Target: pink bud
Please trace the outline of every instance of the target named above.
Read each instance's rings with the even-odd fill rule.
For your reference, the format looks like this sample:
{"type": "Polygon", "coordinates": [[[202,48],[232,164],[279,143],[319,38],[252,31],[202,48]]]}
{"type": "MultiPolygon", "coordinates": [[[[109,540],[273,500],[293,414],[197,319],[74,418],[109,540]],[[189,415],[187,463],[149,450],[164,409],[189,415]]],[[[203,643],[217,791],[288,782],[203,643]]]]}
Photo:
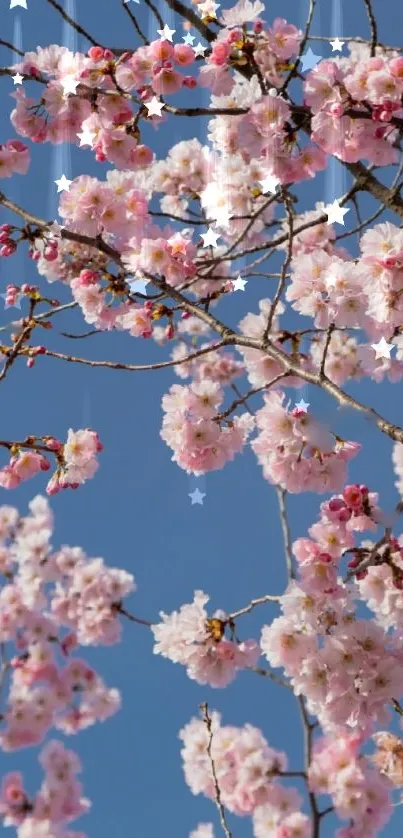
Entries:
{"type": "Polygon", "coordinates": [[[331,115],[335,117],[339,117],[343,116],[344,112],[344,108],[342,103],[338,102],[332,104],[329,109],[331,115]]]}
{"type": "Polygon", "coordinates": [[[0,256],[7,257],[8,257],[14,254],[16,250],[16,246],[17,245],[9,243],[11,244],[3,245],[0,249],[0,256]]]}
{"type": "Polygon", "coordinates": [[[102,47],[98,46],[93,46],[88,50],[88,54],[91,59],[95,61],[97,61],[101,60],[104,56],[104,50],[102,47]]]}
{"type": "Polygon", "coordinates": [[[102,150],[97,150],[96,153],[95,157],[97,162],[105,162],[107,159],[107,157],[102,150]]]}
{"type": "Polygon", "coordinates": [[[26,366],[29,368],[32,368],[35,364],[35,359],[31,357],[30,356],[27,360],[26,366]]]}
{"type": "Polygon", "coordinates": [[[110,61],[115,59],[115,55],[114,54],[111,50],[107,49],[105,49],[104,52],[104,56],[103,56],[105,60],[110,61]]]}
{"type": "Polygon", "coordinates": [[[338,511],[346,506],[345,501],[341,498],[333,498],[329,501],[328,506],[330,511],[338,511]]]}
{"type": "Polygon", "coordinates": [[[93,270],[87,269],[83,269],[80,273],[79,277],[80,281],[80,284],[87,286],[93,284],[97,282],[99,278],[99,274],[93,270]]]}
{"type": "Polygon", "coordinates": [[[44,252],[43,254],[45,259],[48,261],[54,261],[58,256],[58,252],[57,247],[55,247],[51,245],[45,247],[44,252]]]}
{"type": "Polygon", "coordinates": [[[348,567],[352,568],[356,568],[360,563],[361,560],[359,556],[355,556],[355,557],[351,559],[348,563],[348,567]]]}
{"type": "Polygon", "coordinates": [[[12,242],[7,232],[3,231],[1,232],[0,233],[0,243],[3,244],[7,244],[11,242],[12,242]]]}
{"type": "Polygon", "coordinates": [[[184,87],[185,87],[189,89],[194,89],[197,85],[197,81],[194,77],[190,76],[185,76],[182,81],[183,88],[184,87]]]}
{"type": "Polygon", "coordinates": [[[0,225],[0,231],[3,232],[10,233],[12,229],[11,225],[9,224],[4,224],[0,225]]]}
{"type": "Polygon", "coordinates": [[[35,136],[31,136],[31,137],[32,142],[39,144],[44,142],[46,138],[47,132],[46,133],[46,128],[42,128],[35,136]]]}
{"type": "Polygon", "coordinates": [[[258,19],[254,21],[253,30],[255,34],[259,34],[262,32],[263,28],[264,25],[262,20],[258,19]]]}
{"type": "Polygon", "coordinates": [[[41,471],[48,471],[50,468],[51,467],[49,462],[47,458],[43,456],[41,460],[41,462],[40,467],[41,471]]]}
{"type": "Polygon", "coordinates": [[[50,437],[46,437],[45,439],[47,448],[52,451],[58,451],[62,447],[62,443],[58,440],[56,438],[50,437]]]}
{"type": "Polygon", "coordinates": [[[395,77],[399,78],[403,78],[403,57],[392,58],[389,63],[388,68],[391,74],[395,77]]]}
{"type": "Polygon", "coordinates": [[[50,496],[54,496],[55,495],[59,492],[61,488],[59,480],[57,473],[54,473],[47,485],[46,489],[46,493],[50,496]]]}

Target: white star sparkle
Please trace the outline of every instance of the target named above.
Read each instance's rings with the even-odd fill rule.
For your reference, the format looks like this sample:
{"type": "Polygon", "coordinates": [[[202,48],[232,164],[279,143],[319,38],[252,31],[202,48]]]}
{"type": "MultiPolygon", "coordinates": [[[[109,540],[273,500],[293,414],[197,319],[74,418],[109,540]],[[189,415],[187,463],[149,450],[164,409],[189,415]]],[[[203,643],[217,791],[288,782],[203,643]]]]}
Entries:
{"type": "Polygon", "coordinates": [[[57,180],[54,181],[55,183],[58,187],[58,193],[64,191],[69,191],[72,181],[67,179],[64,174],[63,174],[61,178],[57,180]]]}

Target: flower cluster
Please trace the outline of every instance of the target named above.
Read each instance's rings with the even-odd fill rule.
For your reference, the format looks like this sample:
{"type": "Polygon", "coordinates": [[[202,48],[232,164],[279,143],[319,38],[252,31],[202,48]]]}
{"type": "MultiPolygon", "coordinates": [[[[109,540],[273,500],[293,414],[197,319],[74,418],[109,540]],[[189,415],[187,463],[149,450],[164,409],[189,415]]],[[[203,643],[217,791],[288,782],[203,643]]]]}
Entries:
{"type": "MultiPolygon", "coordinates": [[[[10,177],[15,173],[25,175],[28,170],[30,162],[30,155],[28,147],[17,139],[9,140],[4,144],[0,145],[0,178],[5,178],[10,177]]],[[[5,255],[3,252],[1,255],[5,255]]]]}
{"type": "Polygon", "coordinates": [[[256,424],[260,432],[251,445],[263,470],[264,477],[272,483],[282,486],[290,492],[295,493],[306,491],[324,492],[340,490],[346,479],[346,465],[358,452],[361,446],[357,443],[340,441],[322,426],[311,414],[297,408],[290,412],[283,404],[285,393],[270,392],[264,395],[264,405],[256,414],[256,424]]]}
{"type": "Polygon", "coordinates": [[[253,417],[247,414],[237,417],[224,428],[217,419],[216,412],[223,399],[223,392],[217,381],[194,381],[190,386],[172,385],[169,392],[162,398],[162,406],[165,414],[160,435],[174,452],[172,459],[187,472],[198,475],[222,468],[226,463],[234,458],[235,454],[241,451],[253,426],[253,417]]]}
{"type": "MultiPolygon", "coordinates": [[[[261,649],[273,667],[282,666],[290,678],[295,693],[306,697],[310,711],[318,717],[323,728],[332,735],[345,727],[369,736],[375,724],[390,719],[386,704],[403,693],[403,678],[401,667],[400,637],[398,633],[390,635],[382,624],[358,617],[354,599],[368,599],[371,606],[371,578],[375,569],[375,581],[380,568],[367,567],[360,573],[360,564],[370,553],[370,548],[354,548],[354,533],[370,529],[376,530],[380,517],[376,494],[369,492],[366,486],[347,486],[342,495],[322,504],[320,520],[309,529],[312,539],[300,538],[292,546],[299,568],[299,580],[291,582],[281,600],[283,614],[262,630],[261,649]],[[344,552],[354,552],[354,558],[348,563],[361,581],[355,584],[343,582],[338,576],[338,564],[344,552]]],[[[376,580],[372,588],[376,597],[376,580]]]]}
{"type": "Polygon", "coordinates": [[[196,591],[193,603],[184,605],[179,610],[167,615],[161,612],[162,622],[151,626],[155,640],[154,653],[186,666],[188,677],[200,684],[208,684],[213,687],[224,687],[233,681],[238,671],[255,665],[260,655],[259,644],[252,639],[242,643],[225,638],[225,630],[229,620],[227,615],[221,611],[216,611],[210,619],[204,607],[210,598],[201,591],[196,591]]]}
{"type": "Polygon", "coordinates": [[[87,812],[92,804],[82,796],[82,787],[76,776],[81,770],[80,761],[74,752],[66,749],[62,743],[56,740],[50,740],[40,752],[39,761],[45,772],[45,777],[37,794],[32,799],[25,789],[22,775],[18,772],[8,773],[3,779],[0,795],[0,814],[4,820],[4,826],[16,826],[18,838],[71,838],[85,838],[84,834],[66,830],[67,825],[87,812]]]}
{"type": "Polygon", "coordinates": [[[111,645],[120,639],[119,610],[123,597],[135,589],[134,578],[124,571],[106,568],[101,558],[90,560],[80,548],[65,547],[53,552],[50,542],[53,526],[52,515],[46,498],[38,496],[30,504],[30,515],[22,518],[13,507],[0,507],[1,572],[7,581],[0,591],[0,640],[2,644],[14,644],[15,652],[7,668],[10,678],[10,687],[0,739],[3,750],[10,751],[41,742],[48,731],[54,727],[66,733],[74,733],[108,717],[120,708],[120,697],[117,690],[108,688],[100,676],[84,660],[69,656],[78,645],[111,645]]]}
{"type": "Polygon", "coordinates": [[[349,826],[336,830],[336,838],[375,838],[392,815],[393,807],[390,796],[391,782],[381,774],[378,768],[374,768],[368,758],[359,753],[361,737],[342,732],[336,739],[321,738],[315,741],[312,758],[308,771],[308,779],[310,790],[318,794],[327,794],[331,796],[336,813],[341,819],[349,821],[349,826]]]}
{"type": "MultiPolygon", "coordinates": [[[[214,762],[222,803],[228,810],[238,815],[251,815],[258,807],[269,803],[274,806],[277,797],[279,807],[282,796],[286,790],[281,788],[275,777],[287,769],[286,755],[270,747],[260,730],[248,724],[241,728],[233,726],[221,726],[221,715],[214,711],[211,715],[211,731],[213,735],[211,745],[211,756],[214,762]]],[[[210,758],[207,752],[210,735],[203,720],[194,718],[180,731],[179,737],[183,743],[182,756],[185,779],[192,793],[196,795],[201,793],[215,800],[215,789],[210,758]]]]}
{"type": "Polygon", "coordinates": [[[312,138],[325,153],[335,155],[341,160],[352,163],[365,159],[376,165],[387,165],[397,160],[397,150],[393,147],[398,130],[390,124],[393,116],[401,117],[403,113],[401,102],[403,87],[402,58],[390,53],[384,54],[380,50],[374,58],[367,57],[367,50],[355,47],[348,58],[324,60],[308,75],[304,83],[304,98],[312,113],[312,138]]]}
{"type": "Polygon", "coordinates": [[[47,485],[46,490],[48,495],[55,495],[62,489],[71,488],[75,489],[94,476],[99,466],[97,458],[97,454],[102,451],[103,447],[96,432],[90,429],[74,431],[69,429],[67,440],[64,444],[53,437],[41,437],[40,444],[36,442],[36,438],[29,438],[24,444],[14,443],[9,445],[12,455],[9,463],[0,470],[0,486],[9,490],[17,487],[23,482],[41,471],[48,471],[51,467],[49,460],[41,451],[56,454],[57,467],[47,485]]]}

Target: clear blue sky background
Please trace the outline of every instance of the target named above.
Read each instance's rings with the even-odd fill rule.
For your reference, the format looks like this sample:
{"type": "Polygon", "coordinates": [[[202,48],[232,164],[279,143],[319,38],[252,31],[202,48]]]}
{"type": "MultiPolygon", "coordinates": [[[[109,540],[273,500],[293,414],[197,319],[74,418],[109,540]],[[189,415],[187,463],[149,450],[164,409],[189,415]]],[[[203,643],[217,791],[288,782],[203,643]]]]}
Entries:
{"type": "MultiPolygon", "coordinates": [[[[102,556],[109,565],[125,568],[134,574],[139,588],[128,603],[134,613],[155,620],[160,609],[168,612],[191,600],[197,587],[211,594],[211,606],[233,611],[247,604],[254,596],[282,591],[285,583],[283,548],[275,491],[265,480],[250,448],[224,469],[199,480],[191,479],[171,461],[171,453],[159,437],[162,417],[161,397],[178,378],[169,370],[133,373],[89,368],[42,358],[31,372],[19,361],[1,387],[1,438],[19,440],[27,434],[54,434],[64,439],[69,428],[95,427],[105,447],[98,475],[77,492],[65,491],[50,501],[56,515],[55,548],[62,544],[81,545],[91,557],[102,556]],[[197,484],[206,494],[203,506],[192,506],[188,494],[197,484]]],[[[246,671],[227,690],[211,690],[189,681],[182,667],[152,655],[152,633],[138,625],[126,624],[122,644],[112,648],[84,650],[83,654],[123,696],[123,710],[109,721],[67,739],[67,746],[77,750],[83,761],[84,792],[93,802],[92,812],[76,823],[92,838],[135,836],[139,838],[185,838],[199,821],[212,821],[220,835],[214,803],[192,795],[183,782],[178,732],[197,712],[202,700],[222,713],[223,723],[241,725],[248,721],[262,728],[271,746],[288,751],[292,769],[302,768],[302,738],[295,700],[281,687],[246,671]]],[[[391,509],[397,500],[391,464],[392,443],[358,414],[343,410],[314,388],[305,387],[301,395],[342,436],[364,442],[364,450],[350,466],[350,478],[381,492],[382,504],[391,509]]],[[[0,184],[8,196],[42,217],[56,217],[57,202],[54,178],[88,173],[102,179],[109,166],[96,164],[91,151],[47,146],[32,146],[32,164],[27,177],[16,176],[0,184]]],[[[54,318],[54,331],[46,336],[49,347],[85,357],[143,364],[168,358],[167,352],[149,342],[119,334],[106,334],[75,342],[59,336],[60,330],[86,331],[80,313],[54,318]]],[[[28,10],[8,10],[9,0],[0,0],[1,35],[28,50],[58,42],[85,51],[89,44],[68,32],[56,11],[43,0],[28,0],[28,10]]],[[[118,0],[77,0],[78,19],[94,36],[107,45],[135,48],[139,40],[118,0]]],[[[341,9],[339,0],[320,0],[312,35],[369,35],[363,0],[352,0],[341,9]]],[[[235,326],[248,311],[257,311],[259,299],[274,293],[269,280],[256,279],[217,308],[218,315],[235,326]]],[[[319,200],[331,201],[342,194],[348,184],[337,164],[308,184],[297,186],[301,210],[309,209],[319,200]]],[[[172,119],[156,133],[150,129],[150,139],[159,157],[183,137],[206,137],[206,120],[172,119]]],[[[391,420],[401,423],[401,388],[365,383],[351,389],[391,420]]],[[[373,0],[381,40],[399,45],[403,22],[403,8],[393,0],[373,0]]],[[[289,497],[292,537],[305,536],[307,527],[316,519],[320,497],[312,494],[289,497]]],[[[0,772],[23,768],[31,792],[38,789],[42,776],[35,749],[0,756],[0,772]]],[[[268,23],[279,15],[302,27],[306,18],[307,0],[271,0],[264,17],[268,23]]],[[[38,282],[33,264],[22,254],[0,263],[1,282],[38,282]]],[[[0,503],[12,504],[25,514],[28,501],[46,487],[45,475],[12,492],[1,490],[0,503]]],[[[243,618],[238,627],[242,638],[259,637],[261,625],[276,615],[270,605],[243,618]]],[[[0,142],[15,136],[7,115],[13,106],[11,78],[0,78],[2,110],[0,142]]],[[[252,836],[250,820],[229,817],[235,838],[252,836]]],[[[131,3],[152,40],[158,27],[144,9],[131,3]]],[[[403,810],[399,809],[384,835],[392,838],[403,826],[403,810]]],[[[329,57],[332,49],[325,43],[311,43],[315,53],[329,57]]],[[[161,0],[159,8],[170,28],[179,28],[161,0]]],[[[4,312],[0,305],[0,322],[19,317],[17,308],[4,312]]],[[[50,293],[67,302],[66,290],[56,283],[50,293]]],[[[376,207],[367,197],[361,203],[365,217],[376,207]]],[[[0,46],[1,66],[11,62],[9,52],[0,46]]],[[[334,823],[329,819],[322,836],[334,835],[334,823]]],[[[66,0],[66,9],[74,12],[74,0],[66,0]]],[[[354,254],[355,237],[346,240],[354,254]]],[[[208,93],[201,91],[202,103],[208,103],[208,93]]],[[[50,288],[42,278],[38,279],[43,290],[50,288]]]]}

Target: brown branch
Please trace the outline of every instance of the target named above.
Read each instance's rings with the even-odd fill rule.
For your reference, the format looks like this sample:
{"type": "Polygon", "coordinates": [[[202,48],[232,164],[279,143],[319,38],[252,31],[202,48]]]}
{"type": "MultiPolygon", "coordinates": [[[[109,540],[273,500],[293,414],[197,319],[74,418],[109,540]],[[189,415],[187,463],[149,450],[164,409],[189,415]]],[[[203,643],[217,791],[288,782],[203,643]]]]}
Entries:
{"type": "Polygon", "coordinates": [[[24,57],[25,53],[14,45],[2,39],[0,39],[0,46],[3,46],[11,50],[21,56],[24,57]]]}
{"type": "Polygon", "coordinates": [[[279,503],[280,519],[283,536],[285,554],[287,574],[290,579],[295,579],[295,571],[293,563],[292,546],[292,542],[285,499],[286,499],[287,492],[283,487],[275,486],[279,503]]]}
{"type": "Polygon", "coordinates": [[[238,393],[238,398],[232,402],[230,406],[227,409],[213,417],[213,421],[219,422],[231,415],[233,412],[239,405],[244,404],[250,414],[253,415],[253,411],[246,405],[247,400],[254,395],[268,389],[281,380],[287,377],[288,373],[282,373],[274,378],[273,380],[262,386],[250,389],[244,396],[240,394],[235,385],[232,385],[234,390],[238,393]]]}
{"type": "Polygon", "coordinates": [[[320,373],[319,371],[320,378],[325,378],[325,370],[326,360],[331,340],[332,335],[335,329],[335,324],[331,323],[328,328],[326,337],[325,344],[320,366],[320,373]]]}
{"type": "Polygon", "coordinates": [[[266,326],[263,335],[263,343],[267,342],[275,314],[276,308],[278,304],[286,282],[287,274],[289,268],[292,260],[294,219],[293,214],[292,203],[289,196],[286,193],[284,189],[283,192],[284,202],[286,210],[288,222],[288,244],[281,271],[281,275],[272,305],[271,306],[266,326]]]}
{"type": "Polygon", "coordinates": [[[252,600],[248,605],[237,611],[230,614],[229,617],[230,620],[234,620],[239,617],[251,612],[254,608],[262,604],[269,602],[279,602],[282,596],[270,595],[265,595],[258,598],[252,600]]]}
{"type": "MultiPolygon", "coordinates": [[[[317,722],[311,723],[305,705],[305,700],[303,696],[297,696],[303,728],[304,736],[304,753],[305,771],[307,775],[312,757],[313,731],[317,725],[317,722]]],[[[319,838],[320,832],[320,815],[315,794],[308,788],[308,793],[312,816],[313,824],[313,831],[312,838],[319,838]]]]}
{"type": "Polygon", "coordinates": [[[208,705],[205,701],[200,707],[203,720],[206,725],[209,736],[209,739],[207,747],[207,753],[209,757],[213,779],[215,792],[215,801],[219,814],[220,822],[226,838],[232,838],[232,833],[227,825],[224,807],[221,800],[221,794],[218,782],[215,764],[211,751],[213,739],[212,721],[208,711],[208,705]]]}
{"type": "Polygon", "coordinates": [[[170,8],[182,17],[186,19],[202,36],[206,40],[210,43],[216,40],[216,35],[202,20],[192,9],[186,6],[179,0],[164,0],[170,8]]]}
{"type": "Polygon", "coordinates": [[[81,25],[68,15],[61,5],[55,0],[47,0],[47,2],[55,8],[66,22],[69,23],[76,32],[81,35],[85,38],[94,46],[103,46],[99,42],[94,39],[81,25]]]}
{"type": "Polygon", "coordinates": [[[165,103],[164,109],[165,111],[174,115],[191,117],[224,115],[229,116],[245,115],[245,114],[249,113],[250,108],[234,107],[221,107],[223,108],[216,107],[212,108],[204,107],[177,107],[171,106],[165,103]]]}
{"type": "Polygon", "coordinates": [[[225,342],[229,344],[259,349],[274,359],[282,363],[287,371],[308,382],[322,388],[336,399],[341,404],[363,412],[371,418],[382,433],[399,442],[403,442],[403,428],[392,423],[385,419],[371,407],[365,405],[344,391],[326,376],[322,378],[317,374],[312,373],[302,368],[286,354],[271,344],[262,348],[261,341],[234,334],[226,337],[225,342]]]}
{"type": "Polygon", "coordinates": [[[99,361],[80,358],[46,349],[44,355],[69,362],[83,364],[95,368],[106,368],[118,370],[133,371],[139,371],[152,370],[170,367],[178,365],[192,361],[201,356],[219,349],[226,345],[221,341],[211,346],[201,349],[185,358],[169,361],[160,362],[147,365],[134,365],[111,361],[99,361]]]}
{"type": "Polygon", "coordinates": [[[366,8],[371,30],[371,36],[370,53],[371,57],[374,57],[376,53],[377,39],[378,36],[377,31],[377,25],[374,13],[371,4],[371,0],[363,0],[364,4],[366,8]]]}
{"type": "Polygon", "coordinates": [[[146,5],[149,7],[155,16],[158,23],[161,29],[165,28],[164,27],[164,21],[159,11],[151,0],[145,0],[146,5]]]}
{"type": "Polygon", "coordinates": [[[302,55],[308,40],[316,4],[316,0],[310,0],[308,15],[304,34],[299,47],[298,57],[296,59],[294,64],[284,82],[279,92],[284,94],[290,82],[296,73],[302,55]]]}
{"type": "Polygon", "coordinates": [[[368,191],[386,207],[392,210],[403,220],[403,199],[394,191],[380,183],[368,170],[361,162],[353,163],[347,163],[341,161],[354,177],[360,180],[360,185],[359,190],[368,191]]]}
{"type": "Polygon", "coordinates": [[[246,671],[251,671],[263,677],[267,677],[275,683],[279,685],[283,686],[293,691],[291,684],[287,681],[269,670],[260,667],[254,666],[256,667],[248,667],[246,671]]]}
{"type": "MultiPolygon", "coordinates": [[[[358,36],[343,36],[343,42],[348,43],[359,43],[367,45],[371,45],[371,41],[365,39],[358,36]]],[[[382,49],[386,51],[392,52],[399,52],[403,51],[403,46],[388,46],[380,42],[377,42],[377,46],[382,49]]],[[[329,42],[333,40],[333,36],[314,36],[310,35],[309,38],[310,41],[316,41],[329,42]]]]}
{"type": "Polygon", "coordinates": [[[135,16],[132,12],[125,0],[122,0],[122,4],[123,8],[128,15],[136,30],[141,40],[143,41],[144,45],[148,46],[150,42],[149,41],[142,31],[135,16]]]}
{"type": "MultiPolygon", "coordinates": [[[[120,254],[118,251],[103,241],[102,236],[91,237],[62,228],[59,236],[63,239],[86,245],[102,252],[122,267],[123,265],[120,254]]],[[[0,204],[26,220],[28,223],[32,224],[41,229],[46,229],[52,225],[53,221],[46,221],[25,210],[5,196],[4,193],[0,192],[0,204]]]]}
{"type": "Polygon", "coordinates": [[[135,616],[126,610],[120,602],[115,608],[118,613],[124,616],[132,622],[151,628],[154,624],[152,622],[135,616]]]}

